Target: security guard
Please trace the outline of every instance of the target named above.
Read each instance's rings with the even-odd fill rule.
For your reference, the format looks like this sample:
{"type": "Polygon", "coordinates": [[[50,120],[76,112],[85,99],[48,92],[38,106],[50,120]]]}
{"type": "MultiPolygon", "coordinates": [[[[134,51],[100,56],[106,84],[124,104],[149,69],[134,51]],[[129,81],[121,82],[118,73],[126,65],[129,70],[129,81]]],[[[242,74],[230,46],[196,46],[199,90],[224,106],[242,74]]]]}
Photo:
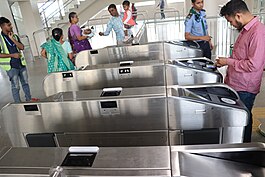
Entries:
{"type": "Polygon", "coordinates": [[[189,41],[194,41],[198,42],[199,45],[203,52],[203,56],[208,58],[211,59],[211,51],[212,47],[211,38],[208,34],[208,28],[206,20],[206,14],[204,9],[203,8],[203,0],[191,0],[192,2],[193,7],[191,8],[189,13],[186,18],[185,23],[185,39],[189,41]]]}
{"type": "Polygon", "coordinates": [[[22,50],[24,49],[24,46],[20,41],[17,35],[13,34],[12,26],[10,21],[6,18],[4,17],[0,17],[0,24],[2,31],[0,35],[0,67],[6,71],[10,81],[11,81],[12,93],[15,102],[21,102],[19,92],[20,88],[19,84],[19,80],[20,80],[24,93],[25,93],[26,101],[32,101],[31,97],[30,90],[28,82],[28,77],[26,67],[26,63],[21,51],[22,50]]]}

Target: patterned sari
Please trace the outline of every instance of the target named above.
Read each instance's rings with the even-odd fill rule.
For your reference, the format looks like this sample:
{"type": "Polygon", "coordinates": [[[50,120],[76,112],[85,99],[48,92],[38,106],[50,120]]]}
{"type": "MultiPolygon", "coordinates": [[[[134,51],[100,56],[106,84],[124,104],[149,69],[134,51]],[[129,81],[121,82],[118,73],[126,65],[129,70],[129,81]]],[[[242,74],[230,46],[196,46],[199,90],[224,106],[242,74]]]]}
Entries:
{"type": "Polygon", "coordinates": [[[47,42],[41,45],[41,48],[43,48],[46,50],[48,61],[48,66],[47,71],[48,73],[66,71],[73,70],[75,69],[73,64],[68,57],[68,55],[64,50],[60,42],[59,42],[54,39],[52,39],[47,42]]]}

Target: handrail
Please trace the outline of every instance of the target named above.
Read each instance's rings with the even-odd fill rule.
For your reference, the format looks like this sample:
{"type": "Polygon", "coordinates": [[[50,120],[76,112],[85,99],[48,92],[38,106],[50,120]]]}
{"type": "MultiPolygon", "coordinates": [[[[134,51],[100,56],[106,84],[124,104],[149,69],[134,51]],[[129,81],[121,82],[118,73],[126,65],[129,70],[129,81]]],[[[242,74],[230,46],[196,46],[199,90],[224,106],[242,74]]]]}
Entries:
{"type": "Polygon", "coordinates": [[[85,24],[85,25],[90,26],[90,22],[95,21],[101,21],[102,28],[104,31],[104,27],[103,20],[108,19],[110,19],[109,15],[108,17],[99,18],[95,18],[87,20],[85,24]]]}
{"type": "Polygon", "coordinates": [[[60,27],[60,25],[66,25],[71,23],[67,22],[60,22],[62,23],[58,23],[57,26],[58,27],[60,27]]]}
{"type": "Polygon", "coordinates": [[[254,13],[253,15],[257,16],[261,15],[265,15],[265,10],[264,12],[254,13]]]}
{"type": "Polygon", "coordinates": [[[136,11],[131,14],[134,16],[143,15],[145,21],[148,21],[149,20],[148,11],[146,10],[142,10],[140,11],[136,11]]]}
{"type": "MultiPolygon", "coordinates": [[[[155,23],[157,19],[156,18],[157,14],[159,14],[161,13],[161,10],[163,10],[163,13],[171,12],[175,13],[175,17],[174,15],[175,19],[176,22],[177,20],[177,15],[179,20],[177,21],[180,21],[180,12],[174,8],[164,8],[166,9],[156,9],[155,13],[154,14],[154,19],[155,23]]],[[[155,33],[156,31],[156,23],[155,24],[155,33]]],[[[180,29],[180,22],[179,24],[179,31],[180,29]]]]}
{"type": "MultiPolygon", "coordinates": [[[[48,21],[52,18],[59,12],[62,10],[59,8],[56,10],[47,17],[47,21],[48,21]]],[[[75,1],[73,0],[69,0],[65,2],[63,6],[63,9],[69,5],[70,3],[71,5],[71,2],[75,1]]]]}
{"type": "Polygon", "coordinates": [[[48,6],[43,9],[41,10],[43,11],[39,12],[40,14],[44,12],[45,12],[45,10],[51,6],[56,0],[51,1],[53,0],[49,0],[45,2],[46,3],[42,5],[39,9],[40,9],[48,3],[51,2],[48,6]]]}
{"type": "MultiPolygon", "coordinates": [[[[31,49],[29,37],[26,35],[19,35],[20,40],[21,39],[26,38],[28,43],[28,47],[30,51],[30,54],[33,59],[33,62],[35,60],[33,56],[32,47],[31,49]]],[[[24,46],[26,46],[25,44],[24,46]]]]}
{"type": "Polygon", "coordinates": [[[38,54],[39,59],[40,58],[40,54],[36,39],[35,35],[41,32],[47,32],[48,36],[49,36],[48,30],[49,30],[49,28],[47,29],[41,29],[33,32],[33,38],[36,50],[38,54]]]}
{"type": "Polygon", "coordinates": [[[139,43],[145,30],[146,30],[146,24],[145,21],[139,30],[135,37],[135,39],[136,39],[138,40],[134,42],[139,43]]]}
{"type": "Polygon", "coordinates": [[[46,19],[47,23],[48,22],[56,15],[62,11],[60,10],[65,8],[73,2],[75,0],[69,0],[64,3],[62,8],[60,8],[60,7],[49,15],[46,19]]]}
{"type": "Polygon", "coordinates": [[[100,16],[100,18],[104,18],[109,17],[110,19],[110,15],[105,14],[105,15],[100,16]]]}

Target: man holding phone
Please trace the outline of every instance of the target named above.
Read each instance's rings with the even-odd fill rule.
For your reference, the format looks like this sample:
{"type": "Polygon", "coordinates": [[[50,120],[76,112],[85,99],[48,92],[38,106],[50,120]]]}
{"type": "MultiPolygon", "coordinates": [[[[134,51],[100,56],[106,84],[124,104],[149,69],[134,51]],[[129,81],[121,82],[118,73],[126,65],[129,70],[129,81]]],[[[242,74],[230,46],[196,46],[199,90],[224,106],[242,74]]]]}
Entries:
{"type": "MultiPolygon", "coordinates": [[[[225,79],[225,83],[237,91],[241,99],[248,109],[250,114],[255,100],[256,95],[260,92],[260,88],[262,79],[265,62],[265,26],[260,22],[258,18],[251,14],[245,2],[241,0],[230,0],[221,10],[220,15],[226,18],[226,20],[240,32],[240,33],[234,45],[232,56],[228,58],[220,57],[216,61],[216,65],[220,67],[228,65],[227,74],[225,79]]],[[[252,117],[251,115],[248,125],[245,130],[244,142],[251,142],[252,126],[252,117]]]]}

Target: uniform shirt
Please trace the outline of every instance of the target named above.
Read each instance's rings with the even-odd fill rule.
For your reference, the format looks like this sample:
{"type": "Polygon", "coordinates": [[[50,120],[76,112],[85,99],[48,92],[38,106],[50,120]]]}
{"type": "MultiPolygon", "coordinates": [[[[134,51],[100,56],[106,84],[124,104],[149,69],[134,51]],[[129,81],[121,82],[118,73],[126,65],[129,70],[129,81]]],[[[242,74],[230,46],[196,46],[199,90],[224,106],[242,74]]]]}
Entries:
{"type": "Polygon", "coordinates": [[[123,16],[121,15],[117,17],[112,16],[107,25],[107,28],[105,32],[104,31],[104,36],[105,36],[109,35],[112,29],[113,29],[116,35],[116,40],[119,41],[123,41],[125,36],[123,28],[123,24],[122,20],[123,16]]]}
{"type": "MultiPolygon", "coordinates": [[[[21,52],[17,49],[17,47],[13,41],[8,37],[10,36],[5,35],[2,31],[1,33],[4,39],[7,46],[8,50],[10,54],[19,53],[21,52]]],[[[21,59],[13,58],[11,58],[10,63],[11,68],[14,68],[19,69],[23,67],[24,67],[21,62],[21,59]]],[[[20,39],[18,37],[18,42],[22,43],[21,42],[20,39]]]]}
{"type": "Polygon", "coordinates": [[[227,71],[227,75],[225,79],[225,83],[227,84],[237,91],[244,91],[249,92],[255,94],[259,93],[262,79],[263,71],[265,63],[265,26],[259,21],[257,17],[254,17],[248,24],[244,26],[237,39],[233,50],[232,57],[227,59],[228,68],[227,71]]]}
{"type": "Polygon", "coordinates": [[[194,36],[204,36],[208,34],[207,29],[208,31],[208,28],[206,20],[206,12],[203,10],[201,10],[197,15],[190,13],[186,18],[185,23],[184,21],[185,27],[185,32],[189,33],[194,36]],[[205,29],[204,31],[202,23],[203,22],[205,29]]]}

